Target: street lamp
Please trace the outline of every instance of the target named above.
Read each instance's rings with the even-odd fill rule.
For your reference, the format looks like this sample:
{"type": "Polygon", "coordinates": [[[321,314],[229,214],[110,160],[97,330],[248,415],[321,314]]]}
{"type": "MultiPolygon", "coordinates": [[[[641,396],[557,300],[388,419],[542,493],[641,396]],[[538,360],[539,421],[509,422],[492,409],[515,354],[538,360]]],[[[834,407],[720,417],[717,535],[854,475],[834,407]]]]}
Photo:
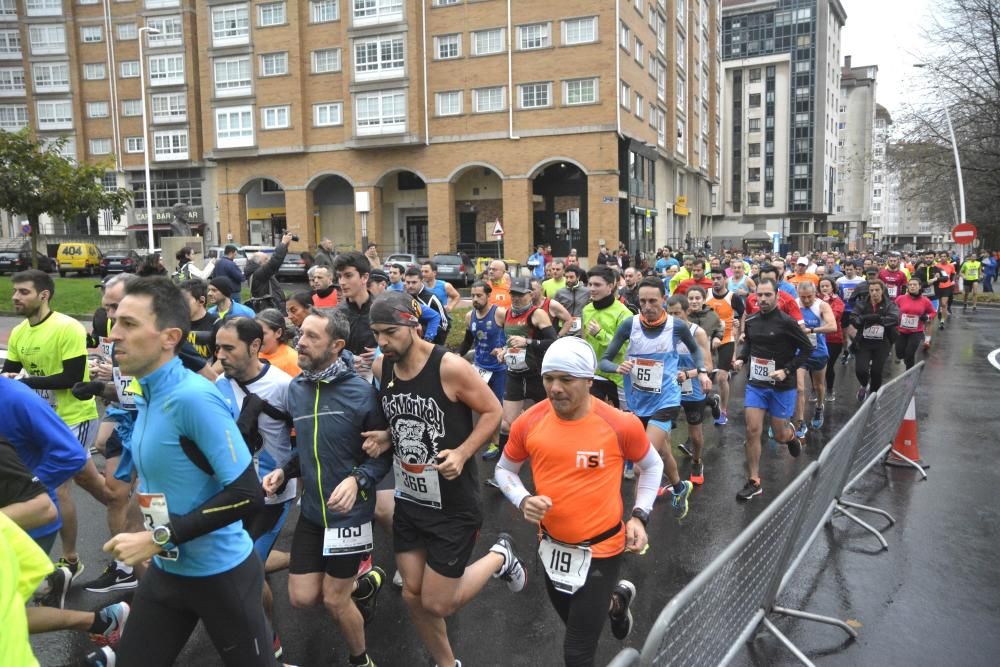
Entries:
{"type": "MultiPolygon", "coordinates": [[[[947,104],[942,104],[944,111],[953,151],[958,183],[959,195],[960,217],[959,223],[966,223],[966,209],[963,178],[957,142],[949,110],[947,104]]],[[[919,69],[931,69],[937,72],[937,68],[925,63],[917,63],[912,66],[919,69]]],[[[964,256],[964,249],[960,251],[963,258],[964,256]]]]}
{"type": "Polygon", "coordinates": [[[145,64],[143,50],[143,31],[153,35],[161,34],[158,29],[145,26],[138,29],[140,76],[141,104],[143,131],[143,149],[145,180],[145,199],[147,215],[148,251],[150,255],[154,253],[154,238],[151,183],[149,156],[149,136],[147,114],[147,105],[145,85],[145,64]]]}

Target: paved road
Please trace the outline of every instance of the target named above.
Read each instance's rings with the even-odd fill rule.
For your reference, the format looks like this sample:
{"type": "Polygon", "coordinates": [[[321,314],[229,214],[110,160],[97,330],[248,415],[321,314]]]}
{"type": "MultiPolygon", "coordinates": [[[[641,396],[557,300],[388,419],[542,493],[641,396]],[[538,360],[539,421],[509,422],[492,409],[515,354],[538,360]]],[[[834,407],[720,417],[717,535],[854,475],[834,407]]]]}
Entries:
{"type": "MultiPolygon", "coordinates": [[[[816,662],[823,665],[924,664],[994,665],[1000,650],[1000,573],[994,559],[1000,533],[1000,511],[995,488],[1000,468],[995,454],[1000,422],[1000,374],[985,361],[986,354],[1000,346],[1000,310],[981,311],[977,316],[956,318],[953,327],[937,336],[917,399],[921,453],[932,465],[929,482],[917,482],[911,470],[876,468],[854,494],[857,500],[886,507],[899,522],[886,532],[889,552],[878,552],[871,536],[839,519],[817,541],[781,601],[785,605],[856,620],[860,625],[861,639],[847,643],[841,630],[780,618],[776,623],[816,662]]],[[[736,391],[729,427],[709,427],[705,486],[695,491],[690,517],[679,526],[661,506],[651,521],[652,550],[644,557],[630,556],[623,572],[640,587],[635,609],[636,629],[628,644],[639,647],[662,606],[703,568],[809,462],[854,410],[855,381],[838,365],[838,401],[831,406],[829,423],[820,434],[810,433],[804,455],[796,460],[772,446],[761,461],[766,495],[745,505],[736,504],[734,493],[743,484],[742,412],[736,391]]],[[[448,623],[456,652],[465,665],[560,665],[562,628],[544,595],[539,564],[531,553],[532,530],[495,491],[484,488],[486,519],[476,557],[485,551],[499,530],[511,530],[526,556],[530,580],[525,591],[515,596],[496,581],[448,623]]],[[[338,632],[321,610],[291,610],[286,593],[287,575],[280,572],[269,579],[276,592],[276,622],[290,662],[311,667],[346,663],[347,656],[338,632]]],[[[406,667],[432,665],[409,621],[397,590],[384,590],[369,635],[372,656],[382,665],[406,667]]],[[[98,549],[107,536],[102,512],[89,497],[79,494],[82,554],[88,568],[83,580],[96,576],[104,563],[98,549]]],[[[44,667],[73,666],[89,645],[82,634],[62,632],[32,639],[44,667]]],[[[797,662],[769,636],[762,635],[737,656],[736,665],[793,665],[797,662]]],[[[204,632],[199,628],[177,664],[214,666],[220,664],[204,632]]],[[[77,586],[67,598],[68,607],[96,609],[116,597],[91,594],[77,586]]],[[[607,663],[622,646],[604,631],[597,664],[607,663]]],[[[388,539],[379,534],[376,561],[392,572],[388,539]]],[[[294,515],[279,541],[278,547],[288,549],[294,515]]],[[[626,496],[632,498],[631,483],[626,483],[626,496]]],[[[891,375],[903,368],[890,363],[891,375]]]]}

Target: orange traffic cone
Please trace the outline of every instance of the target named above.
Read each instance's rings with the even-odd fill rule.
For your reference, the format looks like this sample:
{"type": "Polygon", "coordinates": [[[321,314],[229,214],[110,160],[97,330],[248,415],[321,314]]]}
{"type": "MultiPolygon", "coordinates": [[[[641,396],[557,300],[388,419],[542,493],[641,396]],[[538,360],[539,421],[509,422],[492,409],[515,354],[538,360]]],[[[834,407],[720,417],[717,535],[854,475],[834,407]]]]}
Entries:
{"type": "Polygon", "coordinates": [[[921,468],[931,467],[921,459],[918,448],[918,433],[915,406],[915,398],[911,398],[903,419],[895,438],[891,452],[887,456],[885,463],[887,465],[902,467],[917,466],[921,468]]]}

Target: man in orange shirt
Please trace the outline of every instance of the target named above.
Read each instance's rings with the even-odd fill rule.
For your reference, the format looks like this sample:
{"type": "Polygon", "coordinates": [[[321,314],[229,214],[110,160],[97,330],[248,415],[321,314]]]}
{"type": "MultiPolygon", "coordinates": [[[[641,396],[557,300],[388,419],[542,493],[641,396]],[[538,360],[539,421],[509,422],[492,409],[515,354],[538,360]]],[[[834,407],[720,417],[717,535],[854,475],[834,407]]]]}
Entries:
{"type": "Polygon", "coordinates": [[[511,306],[510,291],[511,280],[507,274],[507,264],[502,260],[493,260],[489,265],[487,271],[489,283],[491,287],[490,298],[490,305],[495,305],[509,310],[511,306]]]}
{"type": "Polygon", "coordinates": [[[809,260],[807,257],[803,256],[798,258],[795,265],[794,273],[786,280],[797,288],[800,283],[805,282],[811,282],[818,290],[819,278],[817,274],[808,272],[809,260]]]}
{"type": "Polygon", "coordinates": [[[541,370],[548,399],[532,407],[514,422],[507,445],[494,473],[505,496],[522,511],[526,519],[541,526],[539,554],[545,572],[548,597],[566,626],[564,660],[566,665],[592,665],[607,614],[615,638],[626,639],[632,627],[631,603],[637,592],[633,583],[618,579],[624,551],[641,552],[647,544],[646,527],[663,471],[663,461],[650,443],[640,420],[632,414],[621,412],[590,396],[590,388],[598,363],[592,347],[578,337],[565,337],[554,342],[544,357],[541,370]],[[625,462],[631,461],[638,476],[635,506],[628,521],[623,523],[622,478],[625,462]],[[529,493],[519,476],[520,467],[530,458],[536,494],[529,493]]]}

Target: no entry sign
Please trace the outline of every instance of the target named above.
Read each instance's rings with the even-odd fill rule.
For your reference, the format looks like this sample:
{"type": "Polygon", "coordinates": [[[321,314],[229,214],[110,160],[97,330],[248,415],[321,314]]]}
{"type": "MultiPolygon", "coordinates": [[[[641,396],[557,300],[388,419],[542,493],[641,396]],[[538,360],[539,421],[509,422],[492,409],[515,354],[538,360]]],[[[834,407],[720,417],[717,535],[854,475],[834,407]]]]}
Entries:
{"type": "Polygon", "coordinates": [[[954,242],[961,245],[970,245],[976,238],[977,234],[977,230],[974,225],[967,223],[962,223],[955,226],[951,232],[954,242]]]}

